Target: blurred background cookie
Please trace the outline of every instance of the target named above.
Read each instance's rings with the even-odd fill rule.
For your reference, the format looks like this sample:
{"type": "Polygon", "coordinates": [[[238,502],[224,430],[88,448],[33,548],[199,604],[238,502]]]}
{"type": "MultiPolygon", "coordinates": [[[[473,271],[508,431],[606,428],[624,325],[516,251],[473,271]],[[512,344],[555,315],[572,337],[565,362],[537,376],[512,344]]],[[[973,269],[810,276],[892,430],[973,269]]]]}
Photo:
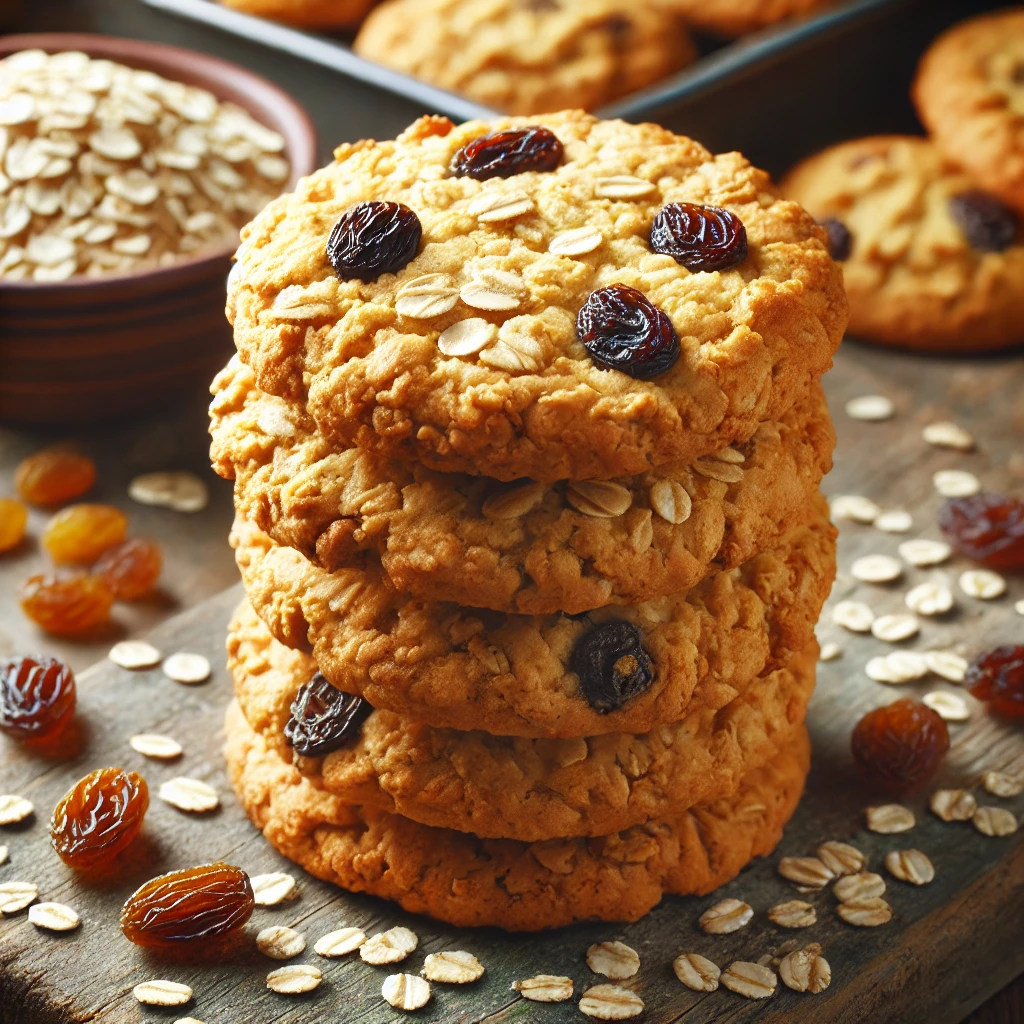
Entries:
{"type": "Polygon", "coordinates": [[[832,0],[659,0],[665,7],[677,11],[692,28],[728,38],[735,37],[758,30],[792,17],[797,17],[815,12],[829,5],[832,0]]]}
{"type": "Polygon", "coordinates": [[[227,7],[254,15],[301,27],[327,29],[353,27],[363,20],[377,0],[220,0],[227,7]]]}

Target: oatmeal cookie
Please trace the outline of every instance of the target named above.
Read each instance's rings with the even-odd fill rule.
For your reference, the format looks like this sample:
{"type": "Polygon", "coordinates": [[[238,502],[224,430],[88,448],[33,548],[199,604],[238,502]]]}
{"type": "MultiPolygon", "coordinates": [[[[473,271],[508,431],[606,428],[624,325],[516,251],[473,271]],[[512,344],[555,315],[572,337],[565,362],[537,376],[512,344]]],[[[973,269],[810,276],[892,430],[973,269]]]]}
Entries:
{"type": "Polygon", "coordinates": [[[640,733],[683,717],[699,684],[706,704],[720,709],[769,664],[773,649],[800,650],[807,645],[835,572],[834,530],[819,497],[817,522],[791,530],[777,545],[736,569],[717,573],[686,593],[633,606],[610,606],[582,616],[520,616],[414,599],[395,591],[379,570],[342,570],[330,575],[291,549],[279,547],[253,527],[238,522],[232,538],[250,601],[277,639],[291,647],[313,652],[323,674],[341,690],[362,695],[375,707],[392,710],[434,726],[482,730],[501,735],[566,738],[614,732],[640,733]]]}
{"type": "Polygon", "coordinates": [[[332,165],[301,181],[296,192],[272,202],[245,230],[227,302],[238,350],[264,392],[303,402],[329,440],[443,470],[547,481],[635,476],[667,462],[689,462],[753,435],[762,422],[780,419],[829,366],[847,319],[841,273],[826,252],[825,234],[797,204],[780,199],[768,177],[736,153],[714,157],[698,144],[653,125],[633,125],[571,112],[539,118],[455,125],[443,118],[421,118],[396,141],[341,146],[332,165]]]}
{"type": "Polygon", "coordinates": [[[678,12],[692,28],[729,38],[760,30],[781,21],[810,14],[830,6],[833,0],[659,0],[662,4],[678,12]]]}
{"type": "Polygon", "coordinates": [[[908,348],[969,352],[1007,347],[1024,341],[1024,246],[1015,215],[992,196],[978,192],[971,179],[926,139],[907,136],[873,136],[834,146],[798,165],[783,182],[783,190],[830,226],[843,266],[850,307],[850,334],[858,338],[908,348]]]}
{"type": "Polygon", "coordinates": [[[377,0],[219,0],[224,6],[250,14],[300,27],[328,29],[349,28],[358,25],[374,6],[377,0]]]}
{"type": "Polygon", "coordinates": [[[487,107],[510,114],[534,114],[569,108],[593,109],[649,85],[685,67],[696,58],[696,49],[681,19],[670,9],[651,3],[636,4],[625,0],[385,0],[364,23],[354,44],[356,54],[471,99],[487,107]]]}
{"type": "Polygon", "coordinates": [[[913,97],[920,116],[938,147],[951,161],[962,166],[976,184],[1024,214],[1024,10],[1016,7],[964,21],[948,30],[933,43],[921,61],[913,88],[913,97]]]}
{"type": "Polygon", "coordinates": [[[233,786],[250,819],[278,851],[317,877],[346,888],[394,900],[409,912],[427,914],[459,927],[493,925],[512,931],[536,931],[594,918],[615,921],[635,921],[658,903],[664,893],[706,894],[734,877],[752,859],[772,852],[797,805],[809,767],[810,743],[803,727],[771,763],[746,776],[735,793],[670,820],[653,822],[598,839],[571,839],[529,844],[508,840],[484,840],[468,834],[425,826],[393,814],[346,804],[270,750],[233,704],[228,710],[226,755],[233,786]]]}
{"type": "Polygon", "coordinates": [[[379,558],[395,588],[426,600],[442,600],[524,614],[578,613],[613,603],[634,603],[689,589],[710,573],[739,565],[815,512],[812,496],[831,465],[834,434],[820,385],[777,423],[763,423],[750,441],[723,454],[730,462],[709,456],[690,466],[673,466],[611,483],[547,486],[523,480],[509,487],[479,476],[435,473],[413,464],[383,459],[361,449],[339,450],[321,436],[299,405],[256,391],[250,370],[235,360],[215,379],[211,411],[212,459],[217,473],[235,482],[235,503],[239,513],[282,545],[292,546],[329,571],[379,558]]]}

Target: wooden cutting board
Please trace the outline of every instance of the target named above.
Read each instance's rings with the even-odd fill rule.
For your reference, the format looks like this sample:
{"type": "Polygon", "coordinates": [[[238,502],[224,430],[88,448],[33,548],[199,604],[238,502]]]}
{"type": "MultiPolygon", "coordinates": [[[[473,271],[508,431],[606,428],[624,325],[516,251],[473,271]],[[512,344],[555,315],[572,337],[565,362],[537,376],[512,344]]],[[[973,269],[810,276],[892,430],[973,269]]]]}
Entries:
{"type": "MultiPolygon", "coordinates": [[[[938,874],[932,885],[917,888],[889,879],[894,921],[878,929],[855,929],[838,921],[830,891],[808,897],[819,910],[816,926],[787,933],[766,920],[769,906],[798,894],[774,872],[777,856],[754,864],[713,898],[669,898],[634,926],[586,925],[539,936],[506,935],[494,930],[459,930],[407,915],[374,898],[349,896],[290,868],[251,827],[229,792],[220,754],[222,718],[230,693],[222,656],[226,622],[240,594],[237,587],[170,621],[152,636],[162,651],[191,650],[205,654],[216,665],[212,681],[190,689],[170,682],[158,670],[133,674],[105,662],[80,675],[81,748],[59,760],[30,756],[16,744],[0,740],[0,793],[19,793],[36,803],[35,818],[0,831],[0,843],[11,850],[0,881],[32,881],[43,899],[68,903],[84,920],[78,932],[58,937],[36,930],[23,911],[0,922],[0,1022],[167,1021],[190,1015],[211,1024],[334,1021],[374,1024],[403,1017],[380,1000],[380,983],[393,970],[419,971],[425,953],[455,948],[473,951],[488,969],[480,983],[464,988],[435,985],[433,1000],[413,1019],[446,1023],[583,1020],[574,1004],[527,1004],[508,989],[513,980],[542,972],[573,976],[578,992],[599,980],[586,969],[583,952],[594,941],[619,937],[637,949],[643,962],[633,986],[645,999],[648,1024],[721,1021],[941,1024],[958,1021],[1024,969],[1024,830],[1002,840],[981,836],[969,823],[945,824],[926,811],[926,793],[907,801],[918,815],[917,828],[903,836],[879,836],[863,830],[863,809],[869,801],[853,770],[848,748],[850,727],[863,711],[909,693],[956,686],[932,679],[895,690],[868,680],[862,669],[868,658],[891,649],[874,638],[842,633],[825,618],[820,635],[843,646],[843,658],[821,665],[810,721],[816,755],[807,794],[778,852],[809,855],[823,839],[850,840],[867,853],[875,870],[887,850],[916,847],[930,855],[938,874]],[[217,961],[187,954],[168,962],[124,941],[117,927],[118,910],[127,894],[156,873],[222,858],[251,872],[294,870],[302,893],[296,902],[257,911],[241,940],[217,961]],[[162,781],[180,774],[205,779],[221,793],[224,806],[209,817],[186,816],[154,798],[143,835],[113,880],[84,884],[50,851],[45,823],[56,800],[85,772],[112,763],[143,772],[153,793],[162,781]],[[822,995],[799,995],[782,988],[767,1002],[752,1003],[724,990],[704,996],[677,983],[669,965],[679,951],[697,951],[723,966],[735,959],[756,960],[794,938],[822,943],[833,972],[832,986],[822,995]],[[354,958],[324,962],[311,951],[317,937],[344,924],[371,932],[403,922],[420,935],[420,949],[400,968],[373,968],[354,958]],[[278,965],[257,953],[252,938],[271,922],[296,926],[308,937],[309,949],[300,959],[324,970],[324,984],[308,997],[283,997],[265,989],[265,974],[278,965]],[[730,936],[706,937],[695,925],[701,911],[725,894],[748,900],[757,912],[751,926],[730,936]],[[195,1000],[179,1011],[142,1008],[131,995],[133,985],[156,977],[192,985],[195,1000]],[[127,738],[143,730],[172,734],[186,747],[179,763],[147,762],[129,748],[127,738]]],[[[826,482],[827,494],[856,493],[915,514],[914,536],[938,537],[931,473],[940,468],[970,468],[989,488],[1024,492],[1024,363],[1007,358],[968,362],[895,355],[847,344],[827,382],[840,440],[836,469],[826,482]],[[919,436],[924,422],[954,418],[979,438],[979,451],[968,454],[930,449],[919,436]],[[895,399],[898,415],[885,423],[859,423],[842,412],[847,398],[879,391],[895,399]]],[[[971,700],[972,719],[950,728],[955,742],[936,785],[973,786],[980,800],[1024,813],[1024,797],[1000,802],[975,784],[986,768],[1024,774],[1024,729],[999,722],[971,700]]],[[[1024,595],[1024,580],[1017,576],[1006,597],[985,604],[958,594],[958,611],[941,621],[926,621],[914,649],[955,648],[969,655],[1000,642],[1024,641],[1024,621],[1012,608],[1024,595]]],[[[910,568],[901,582],[883,588],[857,584],[842,569],[831,601],[857,595],[882,613],[900,610],[904,591],[930,574],[910,568]]],[[[845,523],[840,540],[841,568],[861,553],[895,553],[900,537],[845,523]]],[[[959,559],[941,568],[954,579],[967,563],[959,559]]]]}

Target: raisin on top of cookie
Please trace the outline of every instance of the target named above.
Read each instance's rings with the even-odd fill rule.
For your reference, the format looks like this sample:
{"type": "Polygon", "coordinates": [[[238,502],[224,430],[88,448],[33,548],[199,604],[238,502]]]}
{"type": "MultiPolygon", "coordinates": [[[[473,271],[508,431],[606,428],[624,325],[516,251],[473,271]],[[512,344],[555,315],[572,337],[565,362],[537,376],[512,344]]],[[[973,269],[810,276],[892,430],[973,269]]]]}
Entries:
{"type": "Polygon", "coordinates": [[[436,469],[545,481],[629,476],[670,461],[691,460],[752,436],[761,421],[779,418],[828,367],[846,323],[846,301],[839,270],[827,253],[825,232],[797,204],[781,199],[767,176],[736,153],[713,156],[697,143],[653,125],[632,125],[571,112],[539,118],[455,125],[443,118],[422,118],[395,141],[340,146],[335,163],[302,181],[296,192],[272,202],[245,231],[228,299],[238,348],[263,391],[303,402],[326,437],[398,459],[418,460],[436,469]],[[563,157],[511,175],[483,180],[451,172],[452,164],[476,139],[534,126],[546,129],[560,142],[563,157]],[[406,234],[375,216],[348,233],[354,238],[381,238],[379,254],[341,252],[357,269],[339,276],[329,258],[329,238],[369,207],[411,211],[422,235],[413,245],[411,215],[406,234]]]}

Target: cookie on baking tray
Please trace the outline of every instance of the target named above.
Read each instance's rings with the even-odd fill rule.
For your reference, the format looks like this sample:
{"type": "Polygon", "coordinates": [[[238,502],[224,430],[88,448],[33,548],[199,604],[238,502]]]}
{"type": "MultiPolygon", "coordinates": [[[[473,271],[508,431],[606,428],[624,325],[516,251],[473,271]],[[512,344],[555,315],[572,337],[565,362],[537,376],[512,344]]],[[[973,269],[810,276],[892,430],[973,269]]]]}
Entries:
{"type": "Polygon", "coordinates": [[[349,28],[359,24],[378,0],[219,0],[224,6],[250,14],[301,27],[329,29],[349,28]]]}
{"type": "Polygon", "coordinates": [[[677,11],[692,28],[718,35],[731,38],[762,29],[786,19],[809,15],[830,5],[833,0],[658,0],[665,6],[677,11]]]}
{"type": "Polygon", "coordinates": [[[910,348],[968,353],[1009,347],[1024,341],[1024,241],[1017,215],[995,197],[979,190],[975,182],[925,138],[906,136],[874,136],[839,144],[804,161],[783,180],[782,190],[830,227],[836,257],[842,260],[850,310],[850,335],[861,339],[910,348]]]}
{"type": "Polygon", "coordinates": [[[305,403],[327,440],[447,471],[482,473],[502,480],[630,477],[669,462],[691,461],[751,437],[763,421],[778,421],[828,367],[847,320],[841,273],[826,251],[823,232],[797,204],[781,199],[768,178],[738,154],[712,155],[699,144],[652,125],[633,125],[570,112],[547,117],[455,125],[443,118],[422,118],[396,140],[340,146],[335,163],[300,182],[296,192],[272,202],[245,230],[228,302],[238,348],[262,391],[305,403]]]}

